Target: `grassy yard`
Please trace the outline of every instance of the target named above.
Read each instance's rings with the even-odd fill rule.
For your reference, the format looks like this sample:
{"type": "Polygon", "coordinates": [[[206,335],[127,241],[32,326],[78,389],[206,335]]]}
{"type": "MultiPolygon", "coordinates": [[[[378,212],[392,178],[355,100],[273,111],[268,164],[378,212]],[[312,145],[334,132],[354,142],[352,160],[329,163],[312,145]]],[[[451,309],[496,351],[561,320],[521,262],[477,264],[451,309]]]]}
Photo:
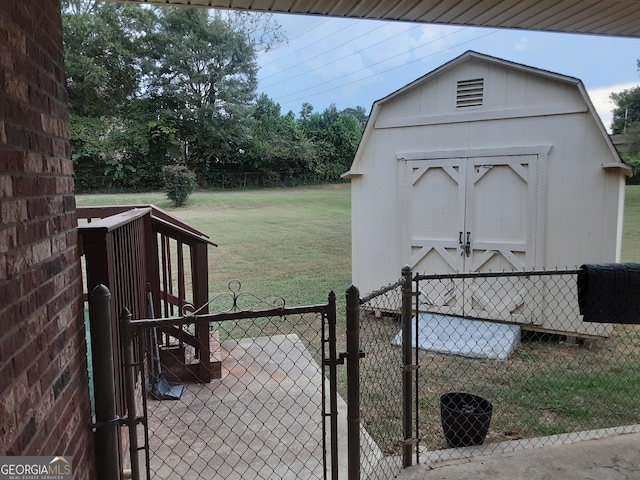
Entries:
{"type": "MultiPolygon", "coordinates": [[[[340,301],[351,281],[350,250],[350,188],[348,184],[304,188],[198,192],[194,193],[186,207],[173,209],[163,193],[103,195],[77,195],[78,206],[148,203],[155,205],[209,235],[220,246],[210,249],[210,293],[225,291],[228,281],[235,279],[242,281],[242,290],[262,296],[281,296],[291,305],[324,302],[329,291],[334,290],[340,301]]],[[[628,186],[626,196],[622,262],[640,262],[640,186],[628,186]]]]}
{"type": "MultiPolygon", "coordinates": [[[[208,234],[220,247],[209,249],[210,294],[224,292],[230,279],[242,281],[242,290],[263,297],[283,296],[289,305],[324,303],[329,290],[333,290],[343,305],[345,290],[350,283],[350,185],[332,185],[302,188],[237,191],[196,192],[184,208],[172,208],[163,193],[119,195],[78,195],[78,206],[151,203],[208,234]]],[[[637,390],[640,359],[640,334],[635,327],[625,327],[605,344],[592,348],[579,348],[575,345],[541,342],[523,345],[511,360],[504,362],[476,361],[453,356],[423,354],[419,391],[423,446],[433,449],[445,447],[439,424],[439,393],[462,386],[493,400],[496,411],[488,441],[498,441],[635,423],[640,416],[640,403],[637,390]]],[[[626,196],[622,262],[640,262],[640,186],[628,186],[626,196]]],[[[399,327],[395,319],[375,319],[371,322],[388,323],[388,330],[380,341],[387,351],[399,327]]],[[[364,384],[379,384],[381,398],[391,398],[383,382],[378,379],[364,384]]],[[[345,312],[340,304],[338,314],[345,312]]]]}
{"type": "Polygon", "coordinates": [[[283,297],[289,306],[324,303],[331,289],[335,292],[339,302],[343,302],[345,290],[351,282],[350,247],[350,188],[348,184],[299,188],[231,191],[195,192],[184,208],[173,208],[163,193],[103,195],[77,195],[77,206],[104,205],[153,204],[207,234],[219,247],[209,249],[210,295],[226,291],[228,282],[235,279],[242,283],[242,290],[263,297],[283,297]]]}
{"type": "Polygon", "coordinates": [[[631,185],[626,187],[624,223],[621,260],[624,262],[640,262],[640,185],[631,185]]]}

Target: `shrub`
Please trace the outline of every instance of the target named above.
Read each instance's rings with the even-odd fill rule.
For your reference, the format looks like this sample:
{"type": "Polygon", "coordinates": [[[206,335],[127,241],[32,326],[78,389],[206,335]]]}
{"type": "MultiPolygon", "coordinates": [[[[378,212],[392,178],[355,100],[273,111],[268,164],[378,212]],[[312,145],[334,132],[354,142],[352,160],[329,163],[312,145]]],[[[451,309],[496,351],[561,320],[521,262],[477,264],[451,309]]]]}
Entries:
{"type": "Polygon", "coordinates": [[[190,194],[194,191],[196,184],[196,174],[184,165],[177,164],[162,167],[162,173],[165,190],[169,199],[173,202],[176,207],[181,207],[186,203],[190,194]]]}

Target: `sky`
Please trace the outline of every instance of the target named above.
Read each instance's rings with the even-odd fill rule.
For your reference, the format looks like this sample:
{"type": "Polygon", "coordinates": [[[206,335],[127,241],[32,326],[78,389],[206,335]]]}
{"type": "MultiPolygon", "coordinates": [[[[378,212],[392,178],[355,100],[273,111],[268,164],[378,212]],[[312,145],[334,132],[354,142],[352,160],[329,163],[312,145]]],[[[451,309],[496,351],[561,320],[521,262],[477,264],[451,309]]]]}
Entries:
{"type": "Polygon", "coordinates": [[[614,106],[608,96],[613,92],[618,92],[640,85],[640,73],[636,62],[640,59],[640,39],[485,28],[477,28],[293,15],[275,15],[289,41],[259,55],[258,93],[265,93],[280,105],[283,115],[291,110],[298,116],[303,103],[310,103],[318,113],[333,104],[339,109],[361,106],[369,113],[373,103],[469,50],[581,79],[605,126],[609,131],[614,106]]]}

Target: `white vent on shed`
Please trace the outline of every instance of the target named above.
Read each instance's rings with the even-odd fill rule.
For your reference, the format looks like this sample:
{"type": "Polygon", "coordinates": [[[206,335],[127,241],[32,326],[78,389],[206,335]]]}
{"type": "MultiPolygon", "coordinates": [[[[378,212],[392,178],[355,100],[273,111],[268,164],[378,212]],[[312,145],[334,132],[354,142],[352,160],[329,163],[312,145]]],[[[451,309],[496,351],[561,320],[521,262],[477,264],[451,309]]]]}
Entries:
{"type": "Polygon", "coordinates": [[[461,80],[457,82],[456,108],[462,108],[482,106],[483,104],[483,100],[484,78],[479,78],[477,79],[461,80]]]}

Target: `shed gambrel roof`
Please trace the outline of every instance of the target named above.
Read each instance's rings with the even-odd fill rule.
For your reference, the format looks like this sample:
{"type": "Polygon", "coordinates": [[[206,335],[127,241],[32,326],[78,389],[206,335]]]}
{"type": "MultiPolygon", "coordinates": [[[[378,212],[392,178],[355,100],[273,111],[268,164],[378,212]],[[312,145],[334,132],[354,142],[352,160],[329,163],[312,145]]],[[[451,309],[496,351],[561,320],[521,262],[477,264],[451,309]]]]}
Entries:
{"type": "Polygon", "coordinates": [[[129,3],[142,3],[160,5],[176,5],[247,10],[276,13],[287,13],[334,17],[391,20],[410,22],[521,29],[560,32],[596,34],[618,36],[640,37],[640,0],[424,0],[108,0],[129,3]]]}
{"type": "Polygon", "coordinates": [[[600,119],[581,80],[576,78],[502,59],[470,50],[381,99],[374,102],[371,111],[367,124],[350,170],[342,175],[343,178],[352,178],[361,175],[360,167],[364,157],[363,151],[367,142],[373,133],[380,110],[384,104],[391,102],[395,98],[427,82],[446,71],[454,68],[465,62],[475,59],[491,63],[530,74],[536,75],[574,86],[579,92],[587,106],[588,112],[593,118],[603,137],[603,141],[608,145],[613,155],[619,161],[614,164],[607,165],[608,168],[615,167],[623,169],[624,173],[629,176],[633,175],[633,170],[621,160],[619,154],[600,119]]]}

